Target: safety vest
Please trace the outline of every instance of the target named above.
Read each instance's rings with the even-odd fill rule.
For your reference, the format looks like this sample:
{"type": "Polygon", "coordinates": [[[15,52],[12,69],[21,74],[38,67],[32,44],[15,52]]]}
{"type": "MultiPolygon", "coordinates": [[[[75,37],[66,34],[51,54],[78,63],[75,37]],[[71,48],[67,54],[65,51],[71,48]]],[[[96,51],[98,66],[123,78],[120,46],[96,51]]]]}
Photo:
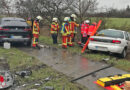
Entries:
{"type": "Polygon", "coordinates": [[[76,22],[72,21],[69,22],[70,26],[70,33],[76,33],[76,29],[74,28],[79,27],[79,24],[76,24],[76,22]]]}
{"type": "Polygon", "coordinates": [[[40,29],[39,24],[37,21],[34,21],[33,24],[33,30],[32,34],[39,34],[40,33],[40,29]]]}
{"type": "Polygon", "coordinates": [[[81,33],[83,37],[87,37],[89,26],[88,24],[82,24],[81,27],[81,33]]]}
{"type": "Polygon", "coordinates": [[[51,25],[51,34],[58,33],[59,28],[59,24],[58,23],[54,23],[54,21],[51,25]]]}
{"type": "Polygon", "coordinates": [[[88,35],[91,35],[94,30],[94,29],[96,26],[97,25],[93,25],[93,24],[89,26],[88,35]]]}
{"type": "Polygon", "coordinates": [[[68,36],[66,35],[70,34],[69,28],[69,24],[67,23],[63,23],[62,25],[61,32],[62,36],[68,36]]]}

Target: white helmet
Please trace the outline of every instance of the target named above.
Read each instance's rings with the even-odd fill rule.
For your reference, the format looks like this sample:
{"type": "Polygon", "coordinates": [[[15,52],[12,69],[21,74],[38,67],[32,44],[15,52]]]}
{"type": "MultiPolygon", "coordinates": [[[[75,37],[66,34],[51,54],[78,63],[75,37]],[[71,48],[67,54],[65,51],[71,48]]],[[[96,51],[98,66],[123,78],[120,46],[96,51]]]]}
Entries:
{"type": "Polygon", "coordinates": [[[53,18],[52,21],[58,22],[58,18],[53,18]]]}
{"type": "Polygon", "coordinates": [[[72,14],[71,17],[76,18],[78,17],[74,14],[72,14]]]}
{"type": "Polygon", "coordinates": [[[69,17],[65,17],[64,20],[65,21],[69,21],[70,18],[69,17]]]}
{"type": "Polygon", "coordinates": [[[88,20],[86,20],[85,23],[88,24],[91,22],[88,20]]]}
{"type": "Polygon", "coordinates": [[[35,17],[40,20],[42,20],[44,19],[40,16],[35,17]]]}

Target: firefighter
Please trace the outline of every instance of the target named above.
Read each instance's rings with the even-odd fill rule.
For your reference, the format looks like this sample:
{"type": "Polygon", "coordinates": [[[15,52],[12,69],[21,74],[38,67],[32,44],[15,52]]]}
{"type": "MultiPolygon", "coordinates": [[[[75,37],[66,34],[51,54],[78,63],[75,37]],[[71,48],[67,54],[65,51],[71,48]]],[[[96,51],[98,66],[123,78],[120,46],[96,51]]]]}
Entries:
{"type": "Polygon", "coordinates": [[[76,33],[77,33],[76,28],[79,27],[79,24],[76,23],[76,18],[78,17],[74,14],[73,13],[70,17],[71,20],[70,25],[70,30],[71,34],[72,42],[74,42],[74,40],[76,33]]]}
{"type": "Polygon", "coordinates": [[[38,47],[38,42],[40,31],[39,22],[44,19],[40,16],[37,16],[33,23],[33,30],[32,34],[33,34],[32,47],[35,48],[36,48],[36,47],[40,49],[39,45],[38,47]]]}
{"type": "Polygon", "coordinates": [[[85,21],[86,25],[86,30],[87,34],[86,41],[87,41],[90,35],[89,34],[90,21],[88,20],[85,21]]]}
{"type": "Polygon", "coordinates": [[[59,29],[58,18],[53,18],[51,26],[51,33],[53,41],[53,44],[57,44],[57,38],[59,29]]]}
{"type": "Polygon", "coordinates": [[[67,46],[67,40],[69,35],[70,37],[69,26],[69,22],[67,21],[69,21],[67,16],[66,18],[65,16],[64,21],[62,25],[61,31],[62,37],[62,48],[65,48],[66,50],[67,46]]]}
{"type": "Polygon", "coordinates": [[[96,27],[97,23],[96,22],[92,23],[89,27],[88,32],[88,39],[96,27]]]}

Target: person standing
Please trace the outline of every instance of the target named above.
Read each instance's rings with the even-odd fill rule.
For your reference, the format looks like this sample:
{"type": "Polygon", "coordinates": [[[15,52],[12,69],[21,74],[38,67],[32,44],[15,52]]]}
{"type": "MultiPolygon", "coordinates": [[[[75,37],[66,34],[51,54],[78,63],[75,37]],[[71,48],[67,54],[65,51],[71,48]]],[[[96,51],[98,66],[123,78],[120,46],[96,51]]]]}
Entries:
{"type": "Polygon", "coordinates": [[[33,33],[32,46],[33,48],[37,48],[36,47],[40,49],[39,45],[38,47],[38,42],[40,31],[40,29],[39,24],[41,20],[42,20],[44,19],[40,16],[37,16],[33,23],[33,28],[32,35],[33,33]]]}
{"type": "Polygon", "coordinates": [[[69,34],[70,36],[69,26],[69,22],[67,21],[69,21],[67,16],[66,18],[65,16],[64,21],[62,25],[61,31],[62,37],[62,48],[65,48],[66,50],[67,46],[67,41],[69,34]]]}
{"type": "Polygon", "coordinates": [[[70,24],[70,29],[72,41],[73,42],[76,40],[74,39],[76,34],[77,33],[76,28],[79,27],[79,26],[80,25],[75,22],[77,17],[75,14],[72,14],[70,17],[71,21],[69,22],[70,24]]]}
{"type": "Polygon", "coordinates": [[[53,44],[57,44],[57,38],[59,29],[58,18],[53,18],[51,26],[51,35],[53,40],[53,44]]]}
{"type": "Polygon", "coordinates": [[[86,43],[88,34],[89,25],[89,21],[87,19],[86,22],[85,20],[81,26],[81,41],[84,45],[86,43]]]}
{"type": "Polygon", "coordinates": [[[96,27],[97,23],[95,22],[94,22],[89,26],[88,35],[89,36],[90,36],[96,27]]]}

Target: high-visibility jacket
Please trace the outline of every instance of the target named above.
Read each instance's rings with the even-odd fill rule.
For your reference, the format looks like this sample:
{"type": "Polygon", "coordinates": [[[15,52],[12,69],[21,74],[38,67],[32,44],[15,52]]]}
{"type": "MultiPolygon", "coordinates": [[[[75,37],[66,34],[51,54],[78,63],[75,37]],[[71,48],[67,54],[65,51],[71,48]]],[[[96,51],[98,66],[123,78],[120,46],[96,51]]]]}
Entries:
{"type": "Polygon", "coordinates": [[[58,33],[59,28],[59,24],[54,22],[51,24],[51,34],[58,33]]]}
{"type": "Polygon", "coordinates": [[[33,23],[33,30],[32,34],[40,34],[40,31],[39,22],[35,21],[33,23]]]}
{"type": "Polygon", "coordinates": [[[62,36],[66,36],[70,34],[69,28],[69,24],[67,23],[63,23],[62,25],[61,32],[62,36]]]}
{"type": "Polygon", "coordinates": [[[76,22],[72,21],[69,22],[70,26],[70,33],[76,33],[76,31],[75,27],[79,27],[79,24],[76,24],[76,22]]]}
{"type": "Polygon", "coordinates": [[[94,28],[97,26],[93,24],[91,26],[90,24],[88,31],[88,35],[91,35],[94,30],[94,28]]]}
{"type": "Polygon", "coordinates": [[[81,33],[83,37],[87,37],[89,26],[88,24],[84,24],[84,22],[81,26],[81,33]]]}

